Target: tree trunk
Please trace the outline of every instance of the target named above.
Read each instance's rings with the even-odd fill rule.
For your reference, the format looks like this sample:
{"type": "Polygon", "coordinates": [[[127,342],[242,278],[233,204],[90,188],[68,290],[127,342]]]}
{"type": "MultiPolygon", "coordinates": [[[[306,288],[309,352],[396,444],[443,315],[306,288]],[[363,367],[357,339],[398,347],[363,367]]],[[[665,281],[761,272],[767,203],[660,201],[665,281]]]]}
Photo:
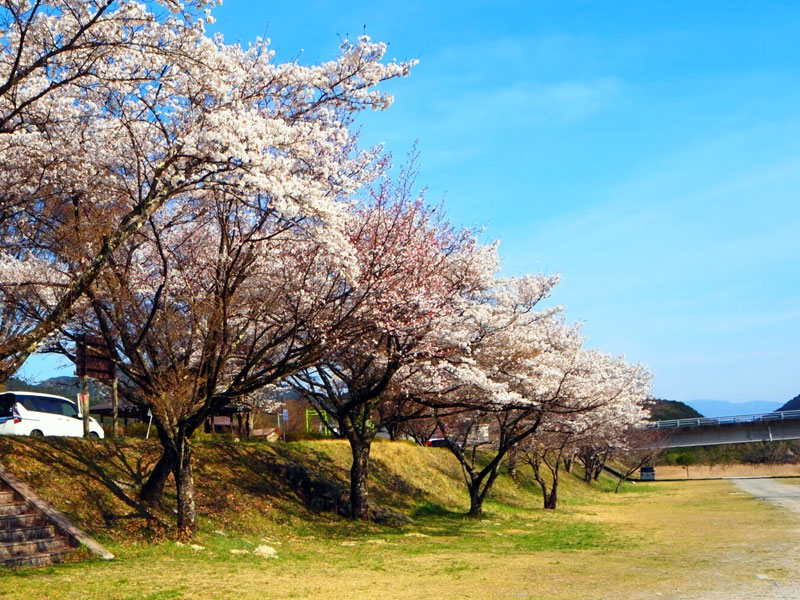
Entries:
{"type": "Polygon", "coordinates": [[[118,434],[119,418],[119,406],[118,383],[118,377],[115,369],[111,387],[112,407],[112,430],[111,437],[116,438],[118,434]]]}
{"type": "Polygon", "coordinates": [[[147,480],[142,487],[140,494],[140,499],[144,502],[153,506],[161,504],[165,485],[170,473],[174,470],[174,462],[171,454],[165,450],[151,472],[147,480]]]}
{"type": "Polygon", "coordinates": [[[490,471],[488,467],[473,477],[472,482],[469,486],[470,498],[470,510],[468,514],[470,517],[479,518],[482,516],[482,508],[484,500],[495,481],[499,472],[499,465],[504,455],[498,455],[492,463],[490,471]]]}
{"type": "Polygon", "coordinates": [[[550,493],[543,493],[544,504],[544,508],[554,510],[557,506],[557,500],[558,478],[557,474],[554,474],[553,479],[552,485],[550,493]]]}
{"type": "Polygon", "coordinates": [[[518,481],[518,465],[519,459],[518,452],[513,449],[509,451],[507,456],[508,472],[509,475],[515,482],[518,481]]]}
{"type": "Polygon", "coordinates": [[[178,457],[174,464],[173,474],[175,478],[177,491],[177,524],[179,532],[184,535],[192,535],[196,530],[196,508],[194,496],[194,487],[191,460],[191,445],[181,432],[182,439],[178,441],[178,457]]]}
{"type": "Polygon", "coordinates": [[[542,457],[538,460],[534,458],[529,457],[528,461],[533,471],[535,479],[541,488],[543,497],[543,509],[555,509],[557,505],[557,494],[560,463],[560,457],[556,455],[553,467],[548,463],[546,458],[542,457]],[[548,490],[547,481],[542,477],[540,469],[542,463],[547,465],[551,473],[552,481],[549,492],[548,490]]]}
{"type": "Polygon", "coordinates": [[[351,519],[365,520],[369,518],[368,495],[368,477],[370,444],[356,443],[352,438],[350,441],[353,460],[350,473],[351,483],[351,493],[350,497],[351,515],[351,519]]]}
{"type": "Polygon", "coordinates": [[[245,438],[250,439],[252,435],[254,418],[252,410],[246,413],[245,422],[245,438]]]}
{"type": "Polygon", "coordinates": [[[595,462],[593,458],[587,458],[584,462],[584,481],[589,484],[593,481],[592,480],[594,470],[594,466],[595,462]]]}
{"type": "Polygon", "coordinates": [[[468,516],[475,518],[480,518],[482,515],[483,496],[480,492],[480,486],[478,482],[472,484],[469,489],[470,497],[470,507],[468,516]]]}
{"type": "Polygon", "coordinates": [[[162,455],[151,472],[147,480],[142,487],[140,494],[140,499],[144,502],[152,506],[160,506],[162,501],[165,485],[170,473],[175,470],[176,455],[172,443],[172,439],[161,424],[158,419],[152,419],[154,424],[162,447],[162,455]]]}

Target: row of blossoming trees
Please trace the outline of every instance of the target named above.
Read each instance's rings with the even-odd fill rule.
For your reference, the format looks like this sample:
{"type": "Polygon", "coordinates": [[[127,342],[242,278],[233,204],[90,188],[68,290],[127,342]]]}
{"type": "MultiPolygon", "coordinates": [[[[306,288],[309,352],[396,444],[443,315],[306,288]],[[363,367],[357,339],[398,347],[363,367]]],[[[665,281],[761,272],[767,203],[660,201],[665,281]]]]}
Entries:
{"type": "Polygon", "coordinates": [[[383,62],[385,46],[365,38],[343,44],[338,58],[314,67],[275,62],[265,40],[243,48],[205,34],[213,1],[149,3],[115,0],[1,0],[0,5],[0,381],[12,375],[32,352],[46,348],[70,353],[77,335],[87,332],[104,339],[123,378],[127,397],[152,410],[163,452],[142,492],[144,500],[159,501],[169,474],[174,474],[178,499],[178,527],[190,531],[196,527],[191,436],[210,414],[229,402],[256,402],[280,385],[299,388],[352,446],[351,507],[354,518],[367,518],[369,451],[378,430],[442,435],[461,464],[471,499],[470,514],[477,515],[506,455],[527,456],[537,475],[556,447],[565,458],[582,449],[594,457],[624,443],[622,433],[639,423],[649,375],[640,367],[583,347],[578,327],[566,323],[562,309],[541,307],[558,278],[544,275],[499,279],[496,248],[479,243],[474,231],[457,229],[414,192],[413,166],[391,180],[381,148],[359,149],[351,125],[359,110],[387,108],[392,99],[377,89],[381,82],[408,74],[414,63],[383,62]]]}

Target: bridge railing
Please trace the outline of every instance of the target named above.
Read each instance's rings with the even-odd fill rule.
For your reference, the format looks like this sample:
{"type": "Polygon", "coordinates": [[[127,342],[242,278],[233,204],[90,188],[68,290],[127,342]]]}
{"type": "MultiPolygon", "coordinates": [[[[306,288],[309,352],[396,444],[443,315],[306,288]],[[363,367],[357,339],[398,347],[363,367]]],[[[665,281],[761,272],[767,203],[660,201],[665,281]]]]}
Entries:
{"type": "Polygon", "coordinates": [[[725,425],[741,423],[752,423],[767,422],[800,419],[800,410],[791,410],[787,411],[780,411],[769,413],[716,417],[704,417],[657,421],[647,425],[648,428],[663,429],[687,427],[725,425]]]}

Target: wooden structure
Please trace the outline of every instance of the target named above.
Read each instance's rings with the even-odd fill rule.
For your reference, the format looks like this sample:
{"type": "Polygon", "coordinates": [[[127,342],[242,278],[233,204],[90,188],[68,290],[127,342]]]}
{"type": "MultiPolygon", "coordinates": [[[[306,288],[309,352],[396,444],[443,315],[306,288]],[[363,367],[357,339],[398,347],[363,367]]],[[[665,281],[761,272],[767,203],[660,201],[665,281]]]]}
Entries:
{"type": "Polygon", "coordinates": [[[250,438],[253,433],[253,412],[251,407],[237,404],[229,403],[224,406],[213,416],[206,419],[205,428],[206,433],[230,434],[237,438],[244,439],[250,438]]]}

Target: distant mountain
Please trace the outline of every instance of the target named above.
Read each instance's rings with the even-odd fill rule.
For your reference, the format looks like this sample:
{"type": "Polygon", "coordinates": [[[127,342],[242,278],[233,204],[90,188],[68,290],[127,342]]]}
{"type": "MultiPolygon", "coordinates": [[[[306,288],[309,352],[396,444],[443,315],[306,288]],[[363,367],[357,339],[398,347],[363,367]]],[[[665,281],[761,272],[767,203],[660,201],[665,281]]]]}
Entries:
{"type": "Polygon", "coordinates": [[[703,415],[683,402],[663,399],[654,399],[650,401],[651,416],[649,420],[655,421],[662,420],[670,420],[688,418],[695,418],[702,417],[703,415]]]}
{"type": "Polygon", "coordinates": [[[779,411],[792,410],[800,410],[800,394],[793,398],[777,410],[779,411]]]}
{"type": "Polygon", "coordinates": [[[761,401],[755,401],[739,403],[709,399],[698,399],[685,402],[690,406],[704,415],[708,417],[731,416],[738,415],[767,413],[776,411],[778,408],[775,402],[761,401]]]}
{"type": "MultiPolygon", "coordinates": [[[[40,382],[30,383],[13,377],[6,381],[6,390],[11,391],[27,391],[59,395],[75,401],[80,390],[80,382],[78,377],[72,376],[60,376],[44,380],[40,382]]],[[[89,386],[90,400],[91,405],[105,402],[110,400],[110,388],[90,378],[89,386]]]]}

